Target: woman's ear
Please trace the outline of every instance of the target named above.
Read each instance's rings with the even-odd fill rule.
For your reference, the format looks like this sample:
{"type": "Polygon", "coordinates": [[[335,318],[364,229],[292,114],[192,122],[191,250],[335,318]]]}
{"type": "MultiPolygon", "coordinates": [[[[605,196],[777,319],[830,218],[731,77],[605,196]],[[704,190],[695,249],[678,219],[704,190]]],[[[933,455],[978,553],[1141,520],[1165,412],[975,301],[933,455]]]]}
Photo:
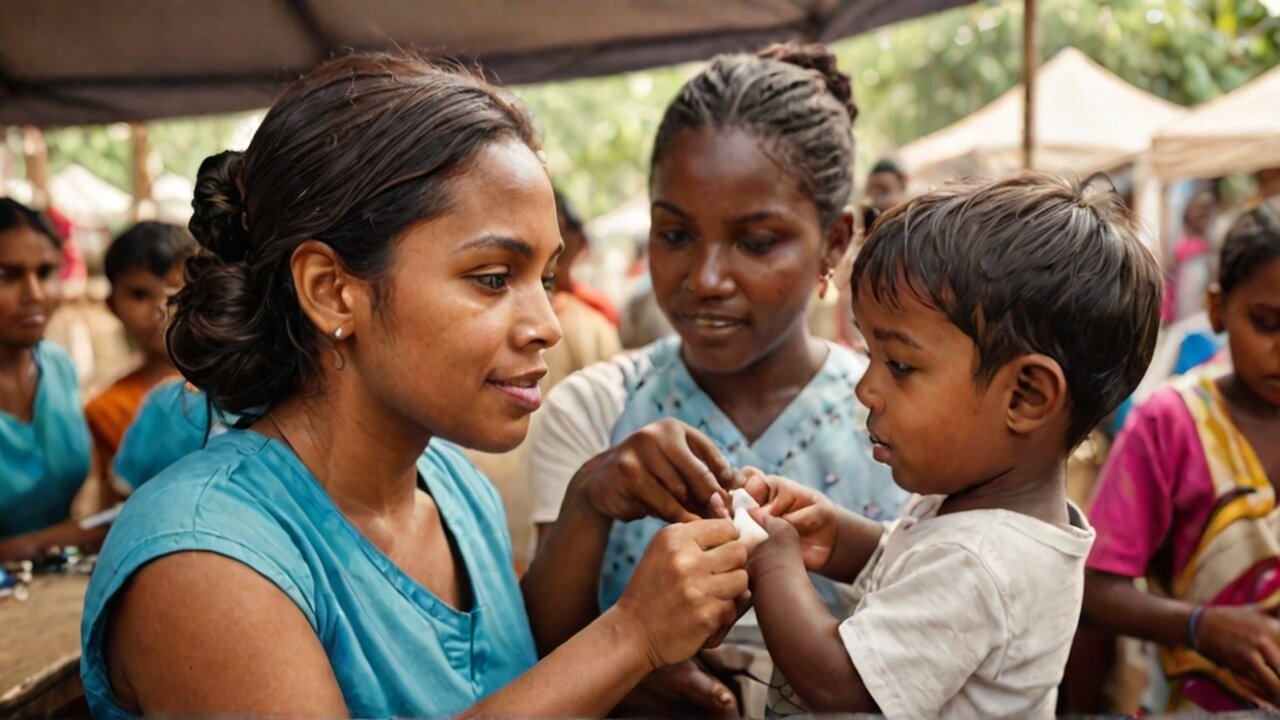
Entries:
{"type": "Polygon", "coordinates": [[[1039,354],[1029,354],[1015,358],[1007,369],[1010,385],[1009,400],[1007,410],[1007,423],[1010,430],[1019,434],[1029,434],[1055,421],[1066,408],[1069,400],[1067,383],[1060,365],[1050,357],[1039,354]]]}
{"type": "Polygon", "coordinates": [[[825,239],[822,259],[824,270],[834,270],[839,267],[841,262],[851,246],[855,223],[854,214],[852,208],[845,208],[833,224],[825,239]]]}
{"type": "Polygon", "coordinates": [[[1225,320],[1223,316],[1223,294],[1220,285],[1215,282],[1210,285],[1206,291],[1206,310],[1210,324],[1215,334],[1222,334],[1225,330],[1225,320]]]}
{"type": "Polygon", "coordinates": [[[354,334],[353,319],[356,315],[357,305],[362,302],[365,294],[357,287],[360,283],[348,273],[334,250],[327,244],[314,240],[308,240],[301,243],[292,254],[290,262],[292,276],[300,307],[304,313],[321,334],[332,338],[337,330],[342,329],[342,338],[349,337],[354,334]]]}

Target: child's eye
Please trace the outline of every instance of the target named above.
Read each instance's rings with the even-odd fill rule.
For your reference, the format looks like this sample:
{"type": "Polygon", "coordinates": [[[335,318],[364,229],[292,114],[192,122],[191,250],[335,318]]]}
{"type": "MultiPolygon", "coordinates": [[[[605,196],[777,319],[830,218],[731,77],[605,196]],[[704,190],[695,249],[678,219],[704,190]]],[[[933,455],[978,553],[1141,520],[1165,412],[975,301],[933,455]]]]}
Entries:
{"type": "Polygon", "coordinates": [[[904,378],[913,372],[914,368],[908,365],[892,360],[886,360],[886,363],[889,368],[892,375],[897,378],[904,378]]]}
{"type": "Polygon", "coordinates": [[[553,273],[542,277],[542,283],[545,291],[549,293],[553,292],[554,288],[554,283],[556,275],[553,273]]]}
{"type": "Polygon", "coordinates": [[[1273,310],[1256,310],[1250,313],[1249,318],[1251,323],[1258,332],[1269,333],[1280,331],[1280,312],[1273,310]]]}
{"type": "Polygon", "coordinates": [[[498,291],[506,289],[508,276],[504,274],[487,274],[485,275],[475,276],[473,279],[488,289],[494,291],[498,291]]]}
{"type": "Polygon", "coordinates": [[[147,292],[139,290],[132,293],[132,298],[136,301],[142,302],[149,299],[147,292]]]}

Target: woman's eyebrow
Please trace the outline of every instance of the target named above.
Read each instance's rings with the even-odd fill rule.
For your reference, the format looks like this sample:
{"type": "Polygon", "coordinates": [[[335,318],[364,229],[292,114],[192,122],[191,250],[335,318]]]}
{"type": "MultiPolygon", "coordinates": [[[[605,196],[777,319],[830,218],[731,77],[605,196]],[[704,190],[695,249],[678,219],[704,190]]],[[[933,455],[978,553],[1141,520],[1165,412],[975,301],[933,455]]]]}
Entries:
{"type": "Polygon", "coordinates": [[[473,250],[495,248],[504,249],[530,258],[534,253],[534,248],[524,240],[508,236],[493,234],[486,234],[469,241],[454,249],[450,254],[454,255],[473,250]]]}
{"type": "Polygon", "coordinates": [[[690,215],[668,201],[664,200],[657,200],[652,203],[652,208],[659,208],[685,219],[690,219],[690,215]]]}

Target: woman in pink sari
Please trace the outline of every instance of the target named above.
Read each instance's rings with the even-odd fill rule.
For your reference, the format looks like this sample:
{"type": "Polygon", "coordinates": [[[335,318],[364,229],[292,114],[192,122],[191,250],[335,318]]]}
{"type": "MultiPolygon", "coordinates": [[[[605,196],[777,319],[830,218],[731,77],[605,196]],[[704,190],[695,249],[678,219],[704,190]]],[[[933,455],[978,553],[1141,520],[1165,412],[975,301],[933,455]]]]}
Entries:
{"type": "Polygon", "coordinates": [[[1170,708],[1235,709],[1280,704],[1280,516],[1273,483],[1280,478],[1280,218],[1273,207],[1263,206],[1238,220],[1223,246],[1218,280],[1209,292],[1209,313],[1215,331],[1229,333],[1231,363],[1213,363],[1159,390],[1134,412],[1114,447],[1089,516],[1098,534],[1088,565],[1083,621],[1094,626],[1159,643],[1162,664],[1171,686],[1170,708]],[[1143,593],[1132,581],[1145,576],[1150,590],[1143,593]]]}

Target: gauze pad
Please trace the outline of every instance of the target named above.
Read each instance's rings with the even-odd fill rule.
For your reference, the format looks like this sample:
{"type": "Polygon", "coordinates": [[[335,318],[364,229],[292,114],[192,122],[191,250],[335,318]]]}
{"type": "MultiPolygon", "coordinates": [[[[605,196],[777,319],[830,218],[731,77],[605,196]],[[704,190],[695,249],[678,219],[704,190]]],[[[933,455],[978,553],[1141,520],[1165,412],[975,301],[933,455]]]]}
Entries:
{"type": "Polygon", "coordinates": [[[740,488],[729,491],[732,503],[733,522],[740,532],[740,540],[750,549],[754,547],[768,539],[768,534],[748,513],[749,509],[758,507],[758,504],[746,490],[740,488]]]}

